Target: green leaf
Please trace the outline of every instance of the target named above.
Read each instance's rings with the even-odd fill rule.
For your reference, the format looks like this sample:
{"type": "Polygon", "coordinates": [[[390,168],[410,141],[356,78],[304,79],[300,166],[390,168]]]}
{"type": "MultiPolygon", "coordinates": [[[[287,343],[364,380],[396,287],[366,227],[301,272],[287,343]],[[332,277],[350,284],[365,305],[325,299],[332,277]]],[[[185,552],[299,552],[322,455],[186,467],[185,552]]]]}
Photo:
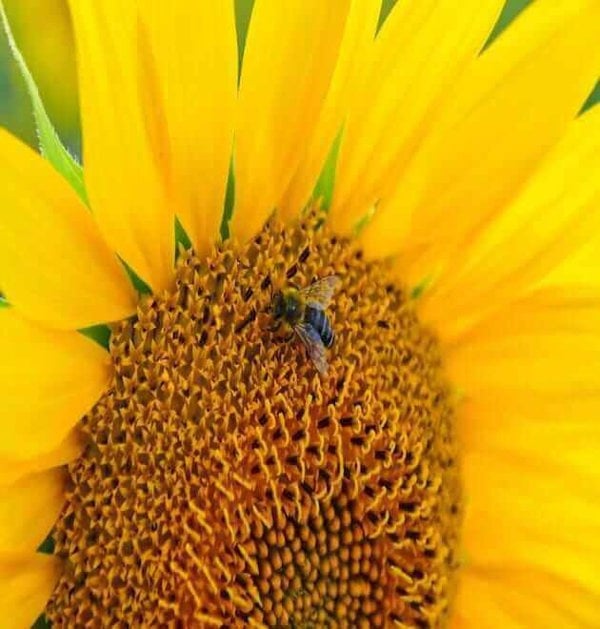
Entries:
{"type": "Polygon", "coordinates": [[[31,629],[50,629],[51,625],[51,624],[48,620],[44,614],[43,614],[38,617],[38,618],[34,624],[33,624],[31,629]]]}
{"type": "Polygon", "coordinates": [[[99,324],[78,330],[80,333],[94,341],[104,348],[108,350],[111,336],[111,330],[109,326],[104,324],[99,324]]]}
{"type": "Polygon", "coordinates": [[[342,132],[340,131],[332,144],[331,148],[312,195],[313,199],[321,201],[321,208],[325,210],[329,210],[333,199],[333,195],[339,150],[341,142],[342,132]]]}
{"type": "Polygon", "coordinates": [[[526,8],[530,5],[533,0],[506,0],[505,4],[496,24],[485,45],[484,49],[488,47],[522,12],[526,8]]]}
{"type": "Polygon", "coordinates": [[[380,29],[396,4],[398,0],[383,0],[382,3],[381,9],[378,26],[378,30],[380,29]]]}
{"type": "Polygon", "coordinates": [[[220,230],[221,240],[226,240],[230,237],[229,224],[233,214],[235,199],[235,176],[233,159],[231,160],[226,190],[226,195],[224,204],[224,208],[220,230]]]}
{"type": "Polygon", "coordinates": [[[40,545],[36,551],[45,554],[54,554],[55,543],[52,535],[48,535],[44,541],[40,545]]]}
{"type": "Polygon", "coordinates": [[[126,261],[120,258],[120,260],[124,267],[136,291],[141,294],[152,295],[152,290],[150,285],[145,282],[126,261]]]}
{"type": "Polygon", "coordinates": [[[2,0],[0,0],[0,16],[8,41],[11,51],[26,85],[27,91],[31,100],[38,136],[40,152],[71,185],[86,205],[87,197],[84,184],[82,167],[71,155],[62,143],[45,109],[38,89],[34,79],[29,70],[25,60],[14,39],[2,0]]]}
{"type": "Polygon", "coordinates": [[[582,113],[595,106],[600,102],[600,81],[598,81],[595,87],[586,101],[582,108],[581,113],[582,113]]]}
{"type": "Polygon", "coordinates": [[[236,30],[238,42],[238,70],[241,75],[241,70],[246,39],[250,20],[254,4],[254,0],[235,0],[236,30]]]}
{"type": "Polygon", "coordinates": [[[185,250],[192,248],[192,244],[190,239],[185,229],[178,218],[176,216],[175,222],[175,226],[176,250],[176,258],[178,257],[179,247],[182,246],[185,250]]]}

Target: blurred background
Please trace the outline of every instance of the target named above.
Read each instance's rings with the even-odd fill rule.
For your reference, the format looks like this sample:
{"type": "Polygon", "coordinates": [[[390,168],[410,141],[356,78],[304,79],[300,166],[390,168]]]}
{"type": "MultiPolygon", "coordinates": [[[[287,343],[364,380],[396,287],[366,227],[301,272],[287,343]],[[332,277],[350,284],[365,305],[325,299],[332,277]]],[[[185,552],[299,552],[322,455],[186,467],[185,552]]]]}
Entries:
{"type": "MultiPolygon", "coordinates": [[[[73,40],[66,0],[3,0],[17,42],[37,83],[47,110],[62,140],[75,155],[79,156],[81,149],[76,73],[73,40]]],[[[0,124],[31,145],[36,146],[36,137],[31,108],[24,83],[12,58],[4,31],[0,28],[0,124]]],[[[508,0],[489,40],[493,40],[524,9],[534,0],[508,0]]],[[[254,0],[235,0],[240,54],[242,54],[247,26],[254,0]]],[[[382,0],[381,23],[385,18],[398,0],[382,0]]],[[[586,108],[600,101],[600,82],[586,103],[586,108]]],[[[588,254],[583,259],[584,268],[592,269],[588,254]]],[[[595,246],[590,250],[594,255],[595,246]]]]}
{"type": "MultiPolygon", "coordinates": [[[[72,150],[79,154],[80,148],[79,118],[76,73],[72,32],[66,0],[3,0],[16,40],[36,80],[49,115],[63,140],[72,150]]],[[[6,35],[2,29],[0,33],[0,124],[30,144],[35,146],[36,138],[30,102],[18,69],[9,50],[6,35]]]]}

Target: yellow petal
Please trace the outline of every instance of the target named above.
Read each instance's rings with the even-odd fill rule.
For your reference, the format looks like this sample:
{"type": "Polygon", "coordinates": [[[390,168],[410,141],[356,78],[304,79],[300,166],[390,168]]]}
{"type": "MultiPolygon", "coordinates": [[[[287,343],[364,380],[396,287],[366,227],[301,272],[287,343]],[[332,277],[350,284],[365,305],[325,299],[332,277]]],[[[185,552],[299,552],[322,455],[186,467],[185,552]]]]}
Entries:
{"type": "Polygon", "coordinates": [[[485,313],[498,307],[544,276],[550,269],[579,248],[581,243],[600,232],[600,109],[596,107],[572,123],[565,137],[541,164],[538,170],[517,197],[481,234],[477,240],[456,254],[425,300],[424,315],[445,338],[454,338],[485,313]]]}
{"type": "Polygon", "coordinates": [[[0,283],[10,302],[30,318],[41,321],[48,325],[72,329],[120,319],[130,315],[135,309],[135,296],[123,268],[104,242],[89,212],[82,204],[75,193],[50,164],[5,131],[0,130],[0,283]]]}
{"type": "Polygon", "coordinates": [[[595,0],[550,0],[533,3],[460,77],[442,111],[402,175],[392,179],[393,188],[380,203],[375,217],[362,234],[367,255],[381,257],[402,251],[405,255],[403,274],[420,281],[474,237],[476,231],[514,196],[542,158],[561,137],[595,83],[600,65],[600,49],[597,45],[600,4],[595,0]]]}
{"type": "MultiPolygon", "coordinates": [[[[556,369],[563,375],[575,370],[582,387],[572,392],[560,387],[531,387],[540,377],[534,367],[525,379],[519,377],[520,366],[515,365],[514,381],[502,375],[465,387],[462,380],[455,383],[465,392],[460,414],[461,441],[469,452],[498,452],[511,453],[524,460],[535,460],[545,469],[564,467],[584,473],[600,482],[600,468],[596,463],[600,437],[596,421],[600,410],[600,378],[591,365],[586,379],[578,363],[585,358],[575,342],[570,348],[568,341],[578,337],[590,338],[592,345],[600,330],[600,292],[579,287],[557,289],[545,289],[523,299],[488,319],[462,339],[462,344],[475,348],[485,344],[485,338],[502,339],[508,344],[516,344],[529,336],[546,339],[566,337],[567,341],[557,345],[555,352],[549,352],[544,342],[536,350],[539,355],[534,359],[528,356],[528,347],[522,346],[523,356],[516,359],[517,363],[525,362],[525,368],[542,364],[541,372],[556,369]],[[556,443],[561,443],[560,457],[556,456],[556,443]]],[[[477,371],[478,365],[473,363],[470,371],[477,371]]]]}
{"type": "Polygon", "coordinates": [[[37,618],[42,612],[58,580],[62,567],[61,563],[56,557],[34,553],[2,552],[0,556],[0,615],[3,629],[22,629],[31,627],[37,618]]]}
{"type": "Polygon", "coordinates": [[[597,627],[600,623],[600,608],[597,595],[583,587],[540,570],[523,568],[519,566],[480,568],[474,566],[461,573],[458,596],[454,605],[459,621],[455,626],[462,627],[477,627],[481,629],[496,629],[500,627],[508,629],[545,629],[549,627],[560,627],[564,629],[580,629],[584,627],[597,627]]]}
{"type": "Polygon", "coordinates": [[[540,334],[565,332],[575,334],[579,333],[594,334],[600,330],[600,289],[593,285],[574,284],[558,286],[545,286],[532,290],[489,315],[466,333],[453,341],[451,346],[458,347],[476,343],[481,339],[517,334],[540,334]]]}
{"type": "Polygon", "coordinates": [[[531,391],[561,393],[581,394],[597,391],[600,383],[600,295],[571,294],[568,288],[550,297],[548,292],[537,293],[509,305],[483,321],[453,346],[446,349],[447,368],[453,382],[469,397],[475,398],[479,391],[492,389],[511,391],[525,388],[531,391]]]}
{"type": "Polygon", "coordinates": [[[589,241],[583,246],[574,251],[571,255],[548,273],[540,283],[544,285],[553,286],[567,284],[578,284],[593,285],[600,288],[600,229],[594,233],[590,233],[589,241]]]}
{"type": "Polygon", "coordinates": [[[174,212],[165,195],[161,156],[153,139],[160,112],[160,103],[152,92],[152,61],[145,58],[148,53],[139,29],[137,3],[114,0],[69,0],[76,38],[83,131],[84,173],[88,193],[94,213],[108,241],[139,275],[157,291],[167,287],[171,281],[174,258],[174,212]]]}
{"type": "Polygon", "coordinates": [[[61,443],[83,414],[88,411],[107,387],[111,375],[109,356],[101,347],[77,332],[67,332],[42,329],[22,318],[11,308],[2,308],[0,312],[0,352],[3,358],[0,364],[0,398],[2,402],[2,417],[0,421],[0,455],[13,459],[27,459],[49,452],[61,443]]]}
{"type": "Polygon", "coordinates": [[[600,484],[600,468],[597,464],[597,451],[600,446],[600,432],[597,426],[597,419],[600,412],[600,391],[590,394],[573,395],[536,393],[525,389],[507,392],[500,389],[480,391],[460,408],[460,425],[461,441],[466,451],[478,453],[500,453],[522,460],[528,460],[544,469],[558,474],[573,472],[580,475],[586,475],[590,484],[600,484]],[[557,444],[560,444],[560,456],[557,456],[557,444]]]}
{"type": "Polygon", "coordinates": [[[0,489],[0,549],[16,551],[34,551],[46,537],[52,528],[63,507],[65,497],[64,492],[67,475],[65,468],[55,468],[25,476],[11,486],[0,489]]]}
{"type": "Polygon", "coordinates": [[[306,0],[283,3],[279,0],[256,0],[251,19],[245,48],[238,104],[235,147],[236,199],[231,227],[233,234],[241,240],[250,238],[279,204],[301,158],[299,149],[310,135],[319,116],[334,70],[351,0],[328,2],[320,0],[306,0]]]}
{"type": "Polygon", "coordinates": [[[56,447],[35,457],[29,459],[11,458],[0,454],[0,488],[8,486],[16,482],[21,478],[27,475],[67,464],[79,457],[85,447],[86,441],[78,429],[74,427],[56,447]]]}
{"type": "MultiPolygon", "coordinates": [[[[566,597],[573,586],[573,603],[579,600],[576,590],[587,590],[600,601],[600,580],[597,569],[600,559],[600,542],[597,535],[600,518],[600,469],[597,464],[600,430],[597,420],[600,409],[600,293],[582,289],[542,290],[508,306],[472,329],[447,355],[453,383],[463,391],[465,402],[458,413],[464,454],[462,464],[466,511],[463,536],[467,562],[489,579],[488,568],[500,567],[507,570],[507,575],[520,568],[546,574],[559,584],[564,582],[566,597]]],[[[549,589],[532,589],[529,618],[521,606],[525,599],[502,598],[502,582],[505,592],[511,591],[510,579],[505,577],[496,584],[480,584],[482,597],[498,607],[498,619],[504,614],[513,619],[517,610],[525,626],[545,626],[531,623],[545,608],[549,589]]],[[[581,621],[587,616],[567,616],[572,604],[557,607],[561,618],[581,621]]],[[[569,626],[558,621],[557,626],[569,626]]]]}
{"type": "Polygon", "coordinates": [[[598,385],[597,375],[600,371],[600,339],[591,334],[548,334],[517,335],[511,338],[497,338],[467,346],[453,357],[450,369],[453,378],[465,387],[475,390],[491,385],[510,387],[513,382],[527,382],[533,389],[569,391],[574,392],[584,388],[588,391],[593,387],[598,385]],[[571,360],[573,366],[566,373],[563,368],[565,356],[579,355],[577,360],[571,360]]]}
{"type": "Polygon", "coordinates": [[[166,3],[161,0],[140,3],[140,11],[148,29],[150,44],[154,52],[159,81],[162,89],[170,155],[168,190],[169,197],[188,234],[198,251],[205,252],[218,237],[222,218],[226,186],[231,156],[238,74],[234,3],[230,1],[192,2],[181,0],[166,3]]]}
{"type": "Polygon", "coordinates": [[[554,441],[554,464],[543,466],[544,458],[523,457],[518,454],[493,451],[468,453],[463,458],[463,477],[466,505],[463,539],[467,561],[476,566],[497,565],[509,567],[524,566],[548,572],[585,587],[600,597],[600,574],[597,569],[600,559],[600,541],[597,534],[600,517],[600,491],[594,478],[560,464],[562,443],[554,441]]]}
{"type": "Polygon", "coordinates": [[[497,598],[494,591],[487,582],[479,577],[475,571],[464,567],[459,574],[458,592],[453,607],[452,629],[470,629],[476,627],[480,629],[494,629],[503,628],[510,629],[524,629],[510,614],[510,610],[506,610],[497,598]]]}
{"type": "Polygon", "coordinates": [[[333,77],[321,112],[312,135],[304,140],[305,145],[297,148],[304,155],[280,204],[280,211],[283,216],[290,217],[296,216],[309,199],[336,136],[341,129],[347,111],[364,69],[363,65],[368,51],[372,48],[381,8],[381,0],[352,0],[345,26],[344,33],[333,77]]]}
{"type": "Polygon", "coordinates": [[[363,60],[365,78],[349,111],[339,155],[332,217],[338,230],[348,231],[367,209],[377,202],[389,181],[395,178],[422,137],[431,119],[443,104],[443,99],[459,74],[478,54],[492,29],[503,3],[499,0],[471,0],[461,3],[460,11],[452,0],[408,0],[398,3],[387,19],[368,59],[363,60]]]}

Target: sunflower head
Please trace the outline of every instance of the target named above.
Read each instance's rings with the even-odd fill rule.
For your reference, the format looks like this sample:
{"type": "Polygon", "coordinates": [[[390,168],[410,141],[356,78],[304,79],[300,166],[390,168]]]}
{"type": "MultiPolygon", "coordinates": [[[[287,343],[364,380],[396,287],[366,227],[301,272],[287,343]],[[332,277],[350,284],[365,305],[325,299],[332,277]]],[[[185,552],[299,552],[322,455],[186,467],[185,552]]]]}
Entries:
{"type": "Polygon", "coordinates": [[[273,219],[252,241],[240,248],[225,244],[203,260],[190,250],[182,253],[176,268],[174,289],[141,301],[136,317],[114,329],[110,349],[115,372],[110,388],[80,425],[90,443],[86,455],[70,466],[72,487],[54,533],[57,553],[70,559],[70,565],[48,605],[51,620],[83,624],[94,618],[113,623],[162,625],[177,621],[218,626],[239,622],[284,626],[385,626],[401,617],[423,625],[425,618],[447,616],[457,560],[460,496],[452,413],[435,340],[419,323],[410,300],[391,280],[384,264],[367,262],[349,240],[333,235],[312,216],[290,228],[273,219]],[[268,309],[273,287],[292,279],[303,286],[319,275],[336,273],[343,281],[330,315],[338,336],[328,373],[321,378],[299,344],[270,334],[257,314],[268,309]]]}
{"type": "Polygon", "coordinates": [[[28,626],[42,609],[54,626],[305,627],[441,627],[460,622],[474,626],[596,626],[598,622],[598,552],[589,534],[598,524],[596,457],[599,355],[597,290],[568,260],[599,226],[600,108],[578,115],[598,75],[600,7],[595,0],[539,0],[491,45],[488,40],[503,2],[421,2],[405,0],[383,11],[380,0],[298,1],[255,0],[242,59],[233,2],[71,1],[81,88],[84,168],[65,150],[54,131],[23,58],[13,47],[31,95],[45,160],[4,132],[0,133],[0,203],[0,263],[1,396],[5,410],[0,428],[0,607],[14,627],[28,626]],[[327,298],[310,298],[310,287],[328,285],[327,298]],[[50,531],[52,553],[34,552],[50,531]]]}

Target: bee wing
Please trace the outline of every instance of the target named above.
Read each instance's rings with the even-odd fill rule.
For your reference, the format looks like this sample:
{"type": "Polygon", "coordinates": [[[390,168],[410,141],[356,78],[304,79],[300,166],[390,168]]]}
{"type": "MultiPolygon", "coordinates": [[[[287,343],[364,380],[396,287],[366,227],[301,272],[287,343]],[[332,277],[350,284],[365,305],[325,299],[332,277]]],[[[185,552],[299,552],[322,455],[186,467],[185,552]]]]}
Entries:
{"type": "Polygon", "coordinates": [[[300,291],[301,295],[309,306],[321,310],[325,310],[329,304],[331,300],[335,290],[339,284],[340,280],[338,276],[330,275],[317,281],[300,291]]]}
{"type": "Polygon", "coordinates": [[[323,375],[327,372],[327,362],[324,345],[318,333],[310,324],[304,323],[300,323],[293,328],[305,346],[311,359],[319,372],[323,375]]]}

